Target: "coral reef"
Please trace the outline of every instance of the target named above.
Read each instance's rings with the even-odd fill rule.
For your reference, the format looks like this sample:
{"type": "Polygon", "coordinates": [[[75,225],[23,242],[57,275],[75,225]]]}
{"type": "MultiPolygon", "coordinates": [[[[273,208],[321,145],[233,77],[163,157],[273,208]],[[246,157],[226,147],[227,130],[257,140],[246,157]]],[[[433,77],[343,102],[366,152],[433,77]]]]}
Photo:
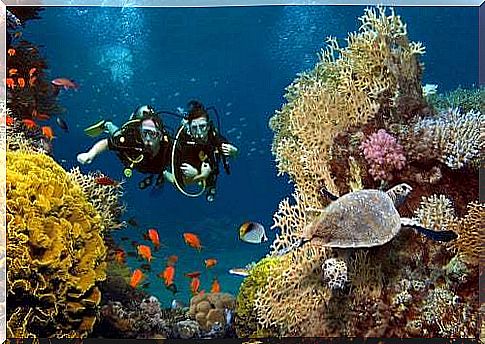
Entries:
{"type": "Polygon", "coordinates": [[[102,217],[102,222],[106,229],[117,229],[121,228],[125,225],[119,222],[119,219],[126,209],[125,205],[121,203],[121,198],[123,194],[123,188],[122,183],[115,183],[112,185],[102,185],[96,182],[99,178],[107,177],[100,172],[90,172],[87,174],[82,174],[77,166],[70,170],[68,174],[76,183],[80,185],[84,193],[87,197],[90,203],[94,205],[95,208],[102,217]]]}
{"type": "Polygon", "coordinates": [[[203,293],[193,296],[190,302],[189,315],[197,321],[201,329],[206,331],[211,329],[214,325],[218,324],[224,326],[230,324],[226,324],[226,315],[227,311],[233,311],[235,308],[235,299],[231,294],[225,293],[203,293]]]}
{"type": "Polygon", "coordinates": [[[402,146],[396,142],[396,138],[389,134],[383,129],[379,129],[377,133],[370,135],[368,139],[362,142],[360,148],[363,152],[365,158],[370,165],[369,172],[375,180],[389,181],[393,179],[393,172],[401,170],[404,166],[406,161],[402,146]]]}
{"type": "MultiPolygon", "coordinates": [[[[483,91],[458,91],[445,97],[435,94],[432,87],[422,87],[421,78],[423,67],[417,58],[426,51],[421,44],[408,41],[406,26],[399,16],[381,7],[365,9],[359,32],[348,34],[347,47],[341,48],[335,38],[329,38],[317,64],[311,71],[300,74],[287,89],[286,103],[270,120],[270,126],[274,132],[272,151],[275,156],[279,174],[287,174],[295,186],[293,205],[287,198],[281,201],[274,218],[273,229],[279,230],[267,257],[278,258],[278,263],[271,267],[267,279],[255,286],[254,301],[244,314],[257,314],[257,324],[252,323],[248,328],[278,336],[421,337],[478,337],[478,262],[484,204],[478,203],[478,161],[483,148],[484,110],[483,91]],[[398,210],[402,216],[415,218],[427,227],[436,230],[454,230],[459,238],[449,243],[439,243],[419,235],[412,229],[402,230],[398,236],[384,245],[368,249],[335,249],[316,247],[312,243],[296,248],[304,232],[330,200],[322,196],[322,187],[337,195],[364,188],[388,188],[399,183],[409,183],[414,190],[398,210]]],[[[239,293],[248,293],[243,287],[239,293]]]]}
{"type": "Polygon", "coordinates": [[[64,170],[51,158],[43,154],[18,151],[7,151],[7,160],[7,258],[8,271],[7,275],[8,295],[7,323],[8,337],[85,337],[92,329],[97,317],[97,309],[101,296],[96,284],[104,279],[106,266],[104,261],[106,250],[101,233],[101,217],[87,200],[79,185],[72,182],[64,170]]]}

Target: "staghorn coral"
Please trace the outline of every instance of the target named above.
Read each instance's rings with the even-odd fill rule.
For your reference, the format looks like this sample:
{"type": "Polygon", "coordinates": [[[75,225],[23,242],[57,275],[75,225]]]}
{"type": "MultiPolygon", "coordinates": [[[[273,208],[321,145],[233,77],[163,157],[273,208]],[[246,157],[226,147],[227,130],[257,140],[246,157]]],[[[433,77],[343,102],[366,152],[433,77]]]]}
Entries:
{"type": "Polygon", "coordinates": [[[341,48],[335,38],[327,38],[328,47],[320,56],[320,60],[312,71],[301,74],[286,90],[287,103],[270,119],[270,126],[275,134],[272,147],[272,151],[276,158],[279,174],[287,173],[296,185],[298,190],[307,197],[308,206],[315,207],[321,206],[319,199],[319,188],[322,182],[329,191],[339,195],[329,164],[332,157],[332,145],[337,134],[349,130],[352,126],[363,125],[374,119],[383,123],[392,118],[405,120],[426,106],[422,93],[420,80],[421,68],[416,57],[424,53],[421,43],[408,42],[406,26],[392,10],[389,16],[384,8],[367,8],[360,20],[362,24],[358,33],[350,33],[347,39],[347,48],[341,48]]]}
{"type": "Polygon", "coordinates": [[[379,129],[377,133],[370,135],[366,141],[362,142],[360,147],[367,161],[370,165],[369,171],[375,180],[388,181],[393,179],[393,172],[401,170],[404,166],[406,162],[402,146],[396,141],[396,138],[390,135],[383,129],[379,129]]]}
{"type": "Polygon", "coordinates": [[[432,195],[428,197],[422,197],[421,206],[415,212],[415,219],[425,227],[434,230],[446,230],[448,224],[456,220],[453,206],[451,201],[444,195],[432,195]]]}
{"type": "Polygon", "coordinates": [[[102,225],[100,216],[86,199],[79,186],[71,181],[64,170],[47,155],[18,151],[7,151],[7,158],[7,263],[8,269],[7,276],[8,294],[7,329],[9,337],[84,337],[91,331],[96,319],[96,308],[100,301],[100,295],[95,283],[105,279],[105,265],[104,260],[106,251],[101,233],[102,225]]]}
{"type": "Polygon", "coordinates": [[[459,109],[455,108],[441,113],[435,117],[428,117],[424,118],[414,125],[412,129],[412,135],[416,137],[422,131],[428,131],[433,139],[432,147],[439,152],[438,159],[452,169],[459,169],[471,163],[480,158],[480,153],[484,146],[483,133],[485,129],[485,116],[479,111],[471,110],[466,113],[462,113],[459,109]]]}
{"type": "Polygon", "coordinates": [[[81,173],[79,167],[76,166],[68,172],[69,177],[78,184],[79,184],[88,199],[102,217],[103,223],[107,229],[119,229],[124,225],[118,221],[118,220],[126,209],[125,205],[121,203],[121,198],[123,194],[123,190],[122,183],[116,183],[113,185],[101,185],[95,181],[100,177],[105,177],[101,172],[91,172],[87,175],[81,173]]]}

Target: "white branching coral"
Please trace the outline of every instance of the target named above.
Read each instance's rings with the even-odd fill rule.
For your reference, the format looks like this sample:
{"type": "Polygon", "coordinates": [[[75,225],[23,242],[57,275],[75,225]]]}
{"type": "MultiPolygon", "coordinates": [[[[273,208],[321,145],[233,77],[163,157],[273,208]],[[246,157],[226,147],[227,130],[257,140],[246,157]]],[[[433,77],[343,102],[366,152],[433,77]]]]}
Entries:
{"type": "Polygon", "coordinates": [[[459,169],[479,158],[484,145],[485,115],[478,111],[471,110],[464,114],[457,108],[442,112],[437,117],[428,117],[423,119],[416,124],[413,129],[414,133],[424,130],[431,132],[434,139],[433,143],[436,149],[440,152],[439,160],[448,166],[453,169],[459,169]]]}
{"type": "Polygon", "coordinates": [[[415,212],[415,218],[425,227],[434,230],[445,230],[448,224],[456,220],[452,201],[443,195],[432,195],[428,197],[423,197],[419,208],[415,212]]]}

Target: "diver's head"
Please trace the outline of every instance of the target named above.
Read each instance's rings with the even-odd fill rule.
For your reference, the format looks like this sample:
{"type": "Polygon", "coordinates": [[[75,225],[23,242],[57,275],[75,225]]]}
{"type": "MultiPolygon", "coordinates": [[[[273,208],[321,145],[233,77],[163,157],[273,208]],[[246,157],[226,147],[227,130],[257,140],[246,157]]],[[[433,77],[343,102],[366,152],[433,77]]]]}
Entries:
{"type": "Polygon", "coordinates": [[[142,121],[141,126],[141,136],[144,145],[146,149],[152,157],[159,153],[160,147],[160,143],[162,134],[158,127],[153,119],[148,118],[142,121]]]}
{"type": "Polygon", "coordinates": [[[194,100],[189,102],[189,109],[187,119],[187,127],[190,134],[193,138],[199,141],[206,141],[208,136],[209,128],[209,120],[207,111],[201,103],[194,100]]]}
{"type": "Polygon", "coordinates": [[[143,105],[138,107],[137,107],[130,117],[130,119],[141,119],[150,118],[156,116],[157,116],[157,114],[153,107],[149,105],[143,105]]]}

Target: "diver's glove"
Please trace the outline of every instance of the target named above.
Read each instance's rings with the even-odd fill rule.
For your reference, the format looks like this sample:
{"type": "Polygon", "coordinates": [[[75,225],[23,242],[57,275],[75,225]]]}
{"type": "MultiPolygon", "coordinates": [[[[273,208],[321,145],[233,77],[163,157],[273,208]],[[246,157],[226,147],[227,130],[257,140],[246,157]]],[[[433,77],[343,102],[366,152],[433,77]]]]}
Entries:
{"type": "Polygon", "coordinates": [[[81,164],[89,164],[93,161],[94,157],[90,152],[85,152],[87,153],[81,153],[77,155],[77,161],[81,164]]]}
{"type": "Polygon", "coordinates": [[[198,175],[198,170],[194,167],[191,165],[187,163],[183,163],[181,166],[181,169],[185,177],[191,179],[198,175]]]}
{"type": "Polygon", "coordinates": [[[200,174],[203,179],[206,179],[208,177],[212,170],[209,163],[205,162],[203,162],[201,166],[201,174],[200,174]]]}
{"type": "Polygon", "coordinates": [[[226,143],[222,143],[221,147],[222,149],[222,153],[226,156],[236,156],[238,152],[238,149],[234,146],[231,144],[226,143]]]}

